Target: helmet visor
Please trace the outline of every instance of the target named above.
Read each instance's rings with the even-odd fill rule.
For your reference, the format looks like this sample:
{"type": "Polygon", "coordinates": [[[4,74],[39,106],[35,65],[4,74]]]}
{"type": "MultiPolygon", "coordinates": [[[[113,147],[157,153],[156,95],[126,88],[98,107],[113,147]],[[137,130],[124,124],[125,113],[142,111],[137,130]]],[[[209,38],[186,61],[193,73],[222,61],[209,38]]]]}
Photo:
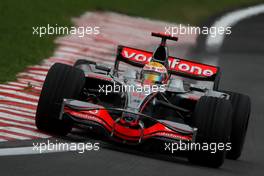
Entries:
{"type": "Polygon", "coordinates": [[[162,82],[162,74],[161,73],[153,72],[145,71],[143,74],[143,78],[145,82],[146,80],[152,82],[153,83],[158,82],[162,82]]]}

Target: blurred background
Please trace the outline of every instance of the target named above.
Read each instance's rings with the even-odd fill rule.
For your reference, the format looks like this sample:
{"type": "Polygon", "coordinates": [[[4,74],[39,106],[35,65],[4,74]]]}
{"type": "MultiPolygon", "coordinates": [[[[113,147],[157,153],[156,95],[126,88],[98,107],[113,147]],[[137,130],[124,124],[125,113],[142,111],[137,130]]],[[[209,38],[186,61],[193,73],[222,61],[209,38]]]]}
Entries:
{"type": "Polygon", "coordinates": [[[33,65],[38,63],[43,59],[51,56],[55,46],[53,42],[56,35],[46,35],[41,38],[35,35],[32,35],[32,27],[37,26],[46,26],[46,24],[64,26],[72,26],[71,18],[79,16],[86,11],[94,11],[98,10],[103,11],[112,11],[126,14],[134,16],[140,16],[149,18],[185,24],[198,25],[202,23],[210,17],[229,10],[244,6],[251,5],[263,2],[263,0],[223,0],[219,1],[205,0],[186,0],[182,1],[176,0],[143,0],[139,1],[123,0],[51,0],[0,0],[0,7],[0,81],[1,83],[15,79],[16,73],[20,72],[28,65],[33,65]]]}

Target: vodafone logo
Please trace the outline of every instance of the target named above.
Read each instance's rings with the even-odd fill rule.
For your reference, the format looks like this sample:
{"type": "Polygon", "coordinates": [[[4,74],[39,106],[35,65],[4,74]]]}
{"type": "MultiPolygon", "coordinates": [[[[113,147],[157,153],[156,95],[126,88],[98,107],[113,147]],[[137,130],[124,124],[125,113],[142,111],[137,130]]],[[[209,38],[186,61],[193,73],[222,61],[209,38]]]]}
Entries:
{"type": "Polygon", "coordinates": [[[141,51],[129,48],[124,48],[122,52],[122,56],[129,59],[129,60],[140,63],[145,64],[149,63],[152,57],[152,53],[141,51]]]}
{"type": "Polygon", "coordinates": [[[169,58],[169,61],[170,69],[173,70],[181,72],[185,72],[186,73],[195,75],[199,76],[203,76],[208,77],[213,75],[217,72],[217,68],[212,66],[206,65],[201,64],[188,61],[182,60],[175,58],[169,58]]]}
{"type": "MultiPolygon", "coordinates": [[[[190,74],[200,76],[209,77],[217,73],[217,67],[212,66],[194,62],[186,60],[176,58],[172,57],[169,57],[168,61],[169,61],[170,70],[175,71],[190,74]]],[[[144,51],[125,47],[124,49],[123,47],[122,53],[121,53],[123,57],[128,59],[131,61],[139,63],[145,64],[149,63],[152,57],[152,54],[153,53],[144,51]]]]}

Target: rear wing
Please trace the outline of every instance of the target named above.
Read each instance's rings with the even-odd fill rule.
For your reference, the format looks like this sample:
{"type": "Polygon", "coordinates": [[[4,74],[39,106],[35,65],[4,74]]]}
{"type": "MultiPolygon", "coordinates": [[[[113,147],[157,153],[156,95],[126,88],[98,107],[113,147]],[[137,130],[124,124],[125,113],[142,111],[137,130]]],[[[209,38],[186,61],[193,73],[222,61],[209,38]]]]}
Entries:
{"type": "MultiPolygon", "coordinates": [[[[215,66],[204,64],[197,62],[180,58],[173,57],[169,57],[168,59],[169,65],[168,72],[171,74],[189,78],[197,80],[201,80],[218,82],[220,78],[220,68],[215,66]]],[[[142,67],[150,61],[152,57],[153,53],[151,52],[133,48],[122,46],[118,46],[117,55],[115,63],[114,72],[118,72],[119,62],[121,61],[137,67],[142,67]]]]}

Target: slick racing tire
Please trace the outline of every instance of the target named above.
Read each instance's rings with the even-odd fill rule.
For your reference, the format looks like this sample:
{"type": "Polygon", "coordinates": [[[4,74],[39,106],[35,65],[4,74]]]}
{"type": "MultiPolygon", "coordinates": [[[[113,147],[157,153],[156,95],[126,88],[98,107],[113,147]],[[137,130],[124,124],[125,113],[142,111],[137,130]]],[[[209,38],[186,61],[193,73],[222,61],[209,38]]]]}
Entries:
{"type": "Polygon", "coordinates": [[[204,165],[212,167],[219,167],[223,164],[226,154],[226,150],[230,149],[230,146],[226,146],[229,140],[231,132],[232,114],[232,106],[230,101],[223,99],[212,97],[202,96],[198,101],[195,107],[193,118],[193,126],[197,128],[197,132],[196,136],[195,145],[197,144],[200,145],[200,148],[193,148],[189,154],[188,158],[191,163],[197,164],[204,165]]]}
{"type": "Polygon", "coordinates": [[[85,83],[85,76],[82,70],[66,65],[59,63],[55,63],[49,70],[42,88],[37,108],[35,122],[38,129],[42,131],[50,133],[56,135],[67,135],[71,131],[72,127],[72,122],[65,120],[59,120],[59,117],[61,109],[61,105],[64,98],[73,99],[78,99],[83,88],[85,83]]]}
{"type": "Polygon", "coordinates": [[[227,158],[235,160],[239,158],[242,152],[245,139],[248,126],[249,118],[250,117],[251,105],[250,99],[247,95],[243,95],[243,94],[225,91],[225,93],[229,94],[230,95],[230,99],[233,109],[232,124],[231,137],[230,139],[232,146],[231,150],[227,152],[227,158]]]}
{"type": "Polygon", "coordinates": [[[95,65],[96,63],[96,62],[83,59],[80,59],[76,61],[74,65],[74,67],[77,67],[84,64],[88,65],[91,64],[95,65]]]}

